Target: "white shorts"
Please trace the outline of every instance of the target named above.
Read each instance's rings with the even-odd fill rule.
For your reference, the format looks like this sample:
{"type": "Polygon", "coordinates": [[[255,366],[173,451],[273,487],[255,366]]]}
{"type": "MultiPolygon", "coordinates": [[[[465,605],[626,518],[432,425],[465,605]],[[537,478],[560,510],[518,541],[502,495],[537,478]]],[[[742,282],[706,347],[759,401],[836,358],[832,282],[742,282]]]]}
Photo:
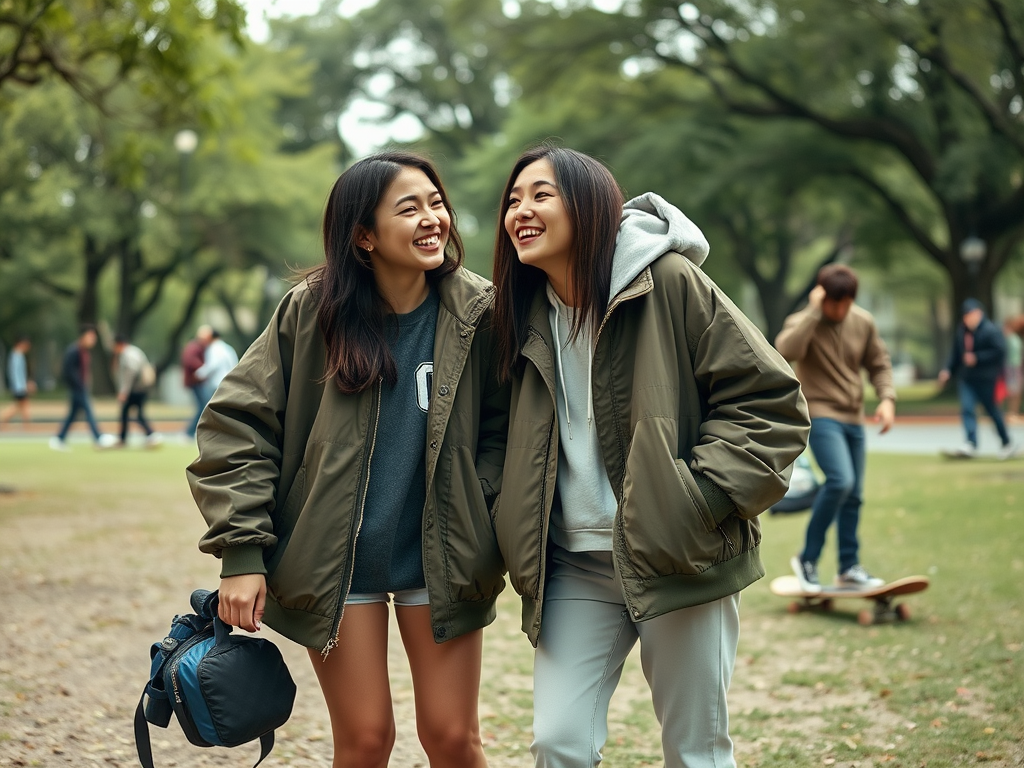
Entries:
{"type": "Polygon", "coordinates": [[[430,605],[426,587],[417,589],[400,590],[394,592],[350,593],[345,602],[346,605],[370,604],[379,602],[388,603],[393,595],[395,606],[408,607],[430,605]]]}

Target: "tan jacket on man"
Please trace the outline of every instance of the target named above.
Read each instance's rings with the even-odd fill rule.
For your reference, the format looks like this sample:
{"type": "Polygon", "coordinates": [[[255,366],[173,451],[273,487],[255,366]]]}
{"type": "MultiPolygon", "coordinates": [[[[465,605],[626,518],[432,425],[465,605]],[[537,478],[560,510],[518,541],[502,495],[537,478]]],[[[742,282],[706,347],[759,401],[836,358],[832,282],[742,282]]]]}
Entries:
{"type": "Polygon", "coordinates": [[[861,424],[864,420],[863,408],[864,390],[861,369],[867,371],[879,400],[896,399],[889,353],[878,332],[871,314],[854,304],[843,321],[836,323],[824,317],[820,308],[809,307],[788,317],[781,332],[776,337],[775,346],[786,359],[796,363],[795,369],[808,404],[811,418],[830,418],[847,424],[861,424]]]}

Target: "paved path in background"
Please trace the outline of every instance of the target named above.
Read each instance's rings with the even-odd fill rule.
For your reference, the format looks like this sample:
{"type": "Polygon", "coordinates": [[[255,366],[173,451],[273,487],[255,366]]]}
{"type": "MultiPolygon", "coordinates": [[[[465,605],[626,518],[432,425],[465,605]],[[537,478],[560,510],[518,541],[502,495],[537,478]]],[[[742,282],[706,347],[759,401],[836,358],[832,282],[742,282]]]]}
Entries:
{"type": "MultiPolygon", "coordinates": [[[[866,425],[868,452],[914,454],[923,455],[936,454],[942,449],[956,447],[964,441],[964,434],[959,419],[947,417],[898,417],[895,427],[886,435],[878,435],[878,427],[870,422],[866,425]]],[[[58,429],[59,419],[48,413],[49,418],[30,425],[28,430],[23,430],[18,422],[0,431],[0,440],[7,441],[21,440],[34,441],[47,440],[58,429]]],[[[183,422],[176,412],[163,413],[154,412],[152,422],[155,429],[173,440],[180,441],[183,422]]],[[[993,424],[985,417],[979,423],[979,456],[995,456],[1000,445],[993,424]]],[[[69,444],[85,446],[92,441],[84,424],[76,423],[69,435],[69,444]]],[[[119,426],[104,409],[97,408],[101,429],[106,432],[117,433],[119,426]]],[[[1024,445],[1024,425],[1011,426],[1011,433],[1017,442],[1024,445]]],[[[136,424],[129,431],[129,443],[141,443],[142,437],[136,424]]]]}
{"type": "MultiPolygon", "coordinates": [[[[936,454],[942,449],[957,447],[966,440],[960,420],[946,418],[931,420],[918,418],[902,421],[897,417],[896,425],[887,435],[879,435],[877,426],[868,422],[866,426],[868,451],[880,453],[896,453],[925,455],[936,454]]],[[[979,447],[979,456],[996,455],[1000,444],[994,425],[987,418],[980,420],[978,429],[979,447]]],[[[1018,425],[1010,427],[1012,439],[1024,445],[1024,426],[1018,425]]]]}

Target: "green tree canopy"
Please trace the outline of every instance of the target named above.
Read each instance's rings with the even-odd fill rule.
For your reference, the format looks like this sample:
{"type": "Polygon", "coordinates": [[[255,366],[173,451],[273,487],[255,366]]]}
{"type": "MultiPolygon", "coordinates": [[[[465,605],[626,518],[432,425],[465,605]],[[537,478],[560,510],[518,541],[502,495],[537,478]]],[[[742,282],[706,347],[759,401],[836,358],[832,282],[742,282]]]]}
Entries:
{"type": "MultiPolygon", "coordinates": [[[[692,4],[650,0],[627,2],[618,13],[600,13],[580,3],[568,3],[559,14],[548,3],[524,1],[517,43],[535,62],[543,58],[560,82],[573,75],[572,62],[595,52],[615,55],[625,75],[644,83],[668,69],[692,75],[721,109],[761,124],[803,125],[848,145],[853,162],[841,172],[870,191],[918,248],[949,274],[955,304],[974,294],[991,304],[993,282],[1024,237],[1024,6],[997,0],[887,0],[755,0],[743,3],[720,0],[692,4]]],[[[543,83],[544,72],[535,66],[516,70],[526,88],[552,87],[543,83]]],[[[692,88],[675,93],[676,104],[690,104],[704,96],[692,88]]]]}

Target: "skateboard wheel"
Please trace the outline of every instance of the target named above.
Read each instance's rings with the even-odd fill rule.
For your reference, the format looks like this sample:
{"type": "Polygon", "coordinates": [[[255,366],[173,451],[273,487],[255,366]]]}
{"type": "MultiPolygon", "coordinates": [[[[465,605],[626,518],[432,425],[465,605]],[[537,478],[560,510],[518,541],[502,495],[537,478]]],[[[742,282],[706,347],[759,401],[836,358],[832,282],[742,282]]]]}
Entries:
{"type": "Polygon", "coordinates": [[[858,623],[864,626],[871,626],[874,622],[874,613],[868,609],[863,609],[858,614],[858,623]]]}
{"type": "Polygon", "coordinates": [[[801,604],[798,602],[791,602],[787,607],[788,613],[792,614],[796,614],[800,612],[802,608],[801,604]]]}
{"type": "Polygon", "coordinates": [[[895,607],[895,613],[898,619],[902,621],[905,621],[909,619],[911,615],[911,611],[908,605],[904,604],[900,604],[895,607]]]}

